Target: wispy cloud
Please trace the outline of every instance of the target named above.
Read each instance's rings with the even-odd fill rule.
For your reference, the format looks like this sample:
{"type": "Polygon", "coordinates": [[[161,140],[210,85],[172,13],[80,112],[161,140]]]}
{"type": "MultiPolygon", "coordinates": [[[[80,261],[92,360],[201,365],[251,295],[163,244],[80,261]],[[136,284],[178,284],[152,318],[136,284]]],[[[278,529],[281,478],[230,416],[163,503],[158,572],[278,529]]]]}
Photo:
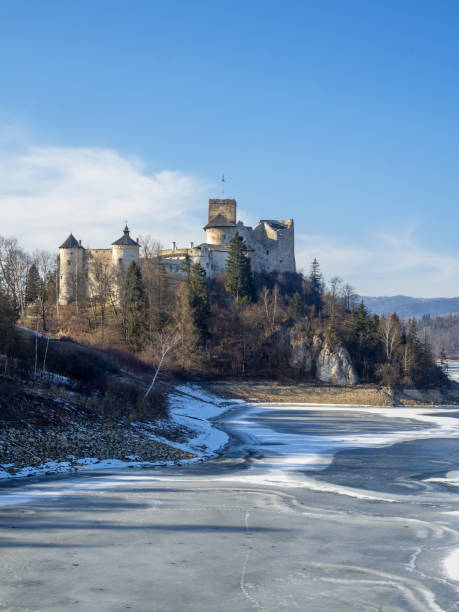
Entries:
{"type": "Polygon", "coordinates": [[[390,235],[370,232],[363,234],[358,244],[349,242],[344,238],[330,237],[297,233],[296,259],[298,268],[308,272],[311,260],[315,257],[319,259],[324,275],[327,279],[336,275],[355,286],[358,292],[365,295],[385,295],[404,294],[420,297],[450,297],[459,295],[459,258],[424,248],[416,239],[413,226],[390,235]]]}
{"type": "MultiPolygon", "coordinates": [[[[24,145],[25,135],[15,129],[4,131],[0,139],[0,200],[1,220],[0,235],[15,236],[26,249],[42,248],[54,251],[71,230],[87,247],[107,248],[120,234],[126,218],[134,235],[150,234],[166,246],[173,240],[185,246],[191,240],[199,244],[204,238],[202,228],[207,218],[207,199],[211,194],[211,187],[204,179],[181,171],[167,170],[151,171],[142,159],[124,156],[113,150],[98,148],[48,147],[24,145]]],[[[405,229],[389,234],[364,232],[358,242],[351,242],[344,237],[305,234],[297,224],[296,245],[297,267],[307,273],[313,256],[318,258],[326,279],[337,275],[354,285],[360,293],[371,295],[389,295],[400,293],[423,297],[440,296],[455,296],[459,294],[459,258],[426,249],[416,240],[416,224],[410,223],[405,229]]],[[[251,224],[264,214],[254,208],[239,211],[239,217],[251,224]]]]}
{"type": "Polygon", "coordinates": [[[208,185],[201,178],[179,171],[163,170],[156,172],[148,171],[146,164],[137,158],[127,158],[112,150],[83,148],[30,146],[20,151],[0,151],[0,202],[2,214],[2,234],[17,237],[26,248],[42,248],[53,249],[71,231],[87,245],[103,248],[119,236],[126,218],[134,233],[149,233],[163,242],[203,239],[202,226],[205,222],[208,185]]]}

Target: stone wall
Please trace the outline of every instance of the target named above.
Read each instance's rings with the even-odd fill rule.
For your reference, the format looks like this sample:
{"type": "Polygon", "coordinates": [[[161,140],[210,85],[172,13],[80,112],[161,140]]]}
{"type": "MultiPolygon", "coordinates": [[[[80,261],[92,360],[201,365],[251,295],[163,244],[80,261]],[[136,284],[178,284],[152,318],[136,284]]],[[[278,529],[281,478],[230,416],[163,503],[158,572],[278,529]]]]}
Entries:
{"type": "Polygon", "coordinates": [[[236,199],[209,199],[209,212],[208,221],[209,223],[219,215],[221,215],[230,222],[236,223],[236,199]]]}

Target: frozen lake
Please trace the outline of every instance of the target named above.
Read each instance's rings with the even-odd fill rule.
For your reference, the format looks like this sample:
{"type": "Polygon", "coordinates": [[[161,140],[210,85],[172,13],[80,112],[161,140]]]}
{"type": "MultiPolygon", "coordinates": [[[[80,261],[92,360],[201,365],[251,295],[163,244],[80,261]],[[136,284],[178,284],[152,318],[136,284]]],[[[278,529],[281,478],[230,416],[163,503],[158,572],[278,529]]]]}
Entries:
{"type": "Polygon", "coordinates": [[[2,536],[0,610],[195,611],[283,610],[332,611],[443,611],[459,609],[459,422],[457,409],[313,406],[304,404],[255,404],[231,409],[218,423],[230,436],[230,442],[221,457],[203,464],[151,470],[129,469],[5,484],[0,488],[1,524],[2,536]]]}

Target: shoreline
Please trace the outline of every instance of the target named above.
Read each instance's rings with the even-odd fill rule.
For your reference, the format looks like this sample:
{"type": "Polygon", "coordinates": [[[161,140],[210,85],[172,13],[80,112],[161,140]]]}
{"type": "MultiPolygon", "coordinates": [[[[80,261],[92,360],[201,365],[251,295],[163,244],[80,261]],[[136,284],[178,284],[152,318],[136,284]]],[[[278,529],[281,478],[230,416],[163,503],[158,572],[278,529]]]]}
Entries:
{"type": "Polygon", "coordinates": [[[324,404],[372,406],[426,406],[459,405],[459,386],[454,385],[448,390],[435,389],[421,390],[412,388],[400,389],[394,389],[369,383],[350,386],[337,386],[319,382],[282,383],[270,380],[241,380],[216,380],[200,383],[202,387],[222,398],[246,401],[292,403],[324,404]]]}

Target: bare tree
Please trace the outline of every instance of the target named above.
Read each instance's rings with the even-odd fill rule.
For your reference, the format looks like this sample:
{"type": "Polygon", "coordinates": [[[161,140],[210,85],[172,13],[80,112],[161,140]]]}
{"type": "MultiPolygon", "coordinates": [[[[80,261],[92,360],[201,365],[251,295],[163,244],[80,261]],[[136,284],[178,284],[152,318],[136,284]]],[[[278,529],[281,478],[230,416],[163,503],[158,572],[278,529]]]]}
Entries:
{"type": "Polygon", "coordinates": [[[89,288],[90,302],[93,309],[95,325],[97,326],[97,319],[99,314],[102,333],[102,340],[104,339],[106,322],[106,310],[108,305],[112,304],[116,314],[115,296],[113,290],[115,278],[114,277],[113,264],[102,259],[95,258],[91,265],[91,272],[89,276],[89,288]]]}
{"type": "Polygon", "coordinates": [[[170,330],[158,331],[154,336],[152,340],[152,345],[157,357],[157,366],[152,381],[145,394],[144,399],[146,399],[155,385],[158,376],[167,355],[180,341],[180,334],[176,328],[170,330]]]}
{"type": "Polygon", "coordinates": [[[379,336],[383,344],[385,353],[386,361],[391,364],[395,351],[401,343],[401,328],[399,319],[395,314],[389,317],[385,316],[380,319],[379,330],[379,336]]]}
{"type": "Polygon", "coordinates": [[[280,294],[279,286],[276,284],[273,289],[272,294],[268,287],[264,287],[261,292],[261,297],[263,301],[265,314],[268,325],[272,328],[275,326],[280,294]]]}
{"type": "Polygon", "coordinates": [[[42,321],[42,327],[43,331],[48,331],[48,315],[54,304],[49,298],[48,293],[48,283],[53,280],[54,275],[55,257],[50,252],[43,250],[38,250],[33,253],[32,259],[36,266],[40,277],[40,292],[38,299],[39,314],[42,321]]]}
{"type": "Polygon", "coordinates": [[[335,318],[338,304],[338,298],[340,294],[341,290],[341,286],[343,282],[341,278],[336,276],[329,281],[329,285],[330,289],[326,296],[326,304],[328,313],[327,313],[330,318],[333,319],[335,318]]]}
{"type": "Polygon", "coordinates": [[[25,310],[26,304],[26,283],[28,271],[32,262],[31,257],[21,249],[16,239],[0,237],[0,284],[12,298],[15,305],[22,314],[25,310]]]}
{"type": "Polygon", "coordinates": [[[341,291],[345,309],[349,311],[355,306],[358,297],[353,286],[349,284],[345,284],[341,291]]]}
{"type": "Polygon", "coordinates": [[[161,243],[148,234],[144,235],[140,235],[137,240],[141,246],[140,257],[147,260],[155,259],[158,255],[159,252],[163,247],[161,243]]]}

